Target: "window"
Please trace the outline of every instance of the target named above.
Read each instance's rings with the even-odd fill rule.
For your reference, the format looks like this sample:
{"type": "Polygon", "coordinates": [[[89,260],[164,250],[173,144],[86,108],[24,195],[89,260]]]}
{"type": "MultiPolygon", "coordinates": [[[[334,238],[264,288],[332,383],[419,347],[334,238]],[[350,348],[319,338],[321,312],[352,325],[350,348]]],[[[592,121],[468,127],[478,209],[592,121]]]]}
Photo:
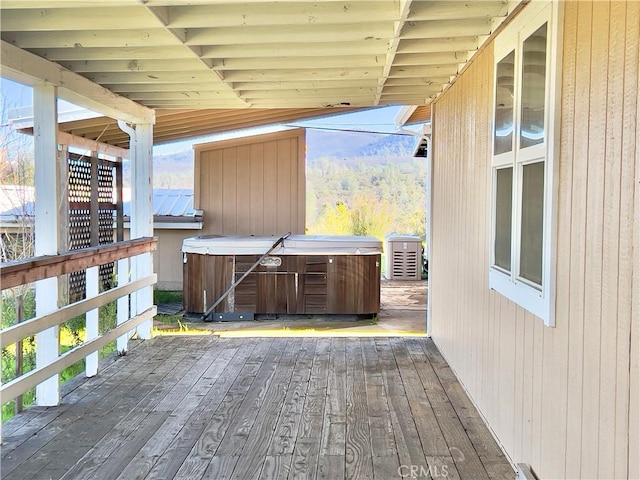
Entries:
{"type": "Polygon", "coordinates": [[[539,317],[549,326],[554,326],[555,234],[557,162],[554,157],[557,150],[555,142],[559,137],[556,133],[558,108],[556,91],[560,90],[558,67],[561,63],[558,25],[559,4],[550,2],[533,2],[504,29],[494,42],[495,82],[492,139],[492,217],[489,286],[539,317]]]}

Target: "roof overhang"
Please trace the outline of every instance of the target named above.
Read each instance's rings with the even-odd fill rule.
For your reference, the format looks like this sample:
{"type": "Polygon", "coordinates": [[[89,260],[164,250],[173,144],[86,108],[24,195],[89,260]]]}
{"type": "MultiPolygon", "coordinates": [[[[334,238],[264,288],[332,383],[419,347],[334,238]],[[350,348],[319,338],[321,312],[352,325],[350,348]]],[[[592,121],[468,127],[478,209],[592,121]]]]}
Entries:
{"type": "MultiPolygon", "coordinates": [[[[221,133],[269,125],[294,122],[361,110],[354,108],[302,108],[298,109],[232,109],[178,110],[164,109],[156,111],[156,120],[153,133],[155,145],[163,144],[221,133]]],[[[129,136],[117,126],[117,120],[107,117],[96,117],[80,120],[60,121],[59,130],[76,138],[82,138],[122,148],[129,148],[129,136]]],[[[24,133],[33,134],[32,117],[13,120],[17,129],[24,133]]]]}
{"type": "MultiPolygon", "coordinates": [[[[2,76],[29,85],[49,84],[57,86],[63,99],[110,117],[134,123],[152,123],[157,110],[156,143],[161,143],[221,131],[324,115],[339,108],[367,108],[385,105],[429,105],[463,69],[471,57],[521,1],[517,0],[488,0],[469,2],[446,0],[367,0],[346,2],[297,0],[240,2],[229,0],[114,0],[107,2],[84,0],[3,0],[0,6],[2,76]]],[[[114,123],[101,118],[65,125],[62,130],[95,140],[99,128],[104,142],[121,146],[125,144],[114,123]]]]}

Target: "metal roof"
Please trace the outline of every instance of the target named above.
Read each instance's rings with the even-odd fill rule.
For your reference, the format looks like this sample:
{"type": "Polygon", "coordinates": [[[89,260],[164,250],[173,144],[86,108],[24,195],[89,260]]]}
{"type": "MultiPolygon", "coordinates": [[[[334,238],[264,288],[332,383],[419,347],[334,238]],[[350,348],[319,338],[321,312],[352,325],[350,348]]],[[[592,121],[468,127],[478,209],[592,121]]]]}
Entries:
{"type": "MultiPolygon", "coordinates": [[[[18,220],[24,217],[32,217],[35,213],[35,191],[33,186],[7,185],[0,185],[0,220],[7,222],[18,220]]],[[[154,189],[152,197],[153,213],[154,217],[196,217],[194,206],[194,194],[193,189],[154,189]]],[[[123,215],[129,217],[131,206],[130,202],[131,192],[130,188],[123,188],[123,215]]]]}
{"type": "MultiPolygon", "coordinates": [[[[153,189],[152,199],[153,217],[194,217],[196,213],[194,209],[194,194],[193,189],[153,189]]],[[[124,199],[123,208],[123,213],[125,217],[130,217],[130,188],[125,188],[123,192],[124,199]]]]}

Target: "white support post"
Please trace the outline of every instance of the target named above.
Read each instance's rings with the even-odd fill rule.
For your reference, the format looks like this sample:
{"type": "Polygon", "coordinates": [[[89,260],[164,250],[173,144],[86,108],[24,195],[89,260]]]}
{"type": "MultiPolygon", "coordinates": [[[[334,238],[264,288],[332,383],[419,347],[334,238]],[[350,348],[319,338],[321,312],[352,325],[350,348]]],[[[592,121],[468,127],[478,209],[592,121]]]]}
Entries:
{"type": "MultiPolygon", "coordinates": [[[[117,300],[117,326],[127,321],[129,317],[129,295],[125,295],[117,300]]],[[[118,261],[117,266],[117,276],[118,286],[122,286],[128,283],[130,278],[129,259],[125,258],[118,261]]],[[[128,340],[130,336],[130,332],[127,333],[117,338],[117,351],[119,355],[125,355],[128,351],[128,340]]]]}
{"type": "MultiPolygon", "coordinates": [[[[153,237],[152,180],[152,164],[153,128],[152,124],[137,124],[135,130],[135,144],[131,150],[133,154],[131,164],[131,182],[133,194],[131,208],[131,238],[153,237]]],[[[150,252],[137,256],[133,259],[134,273],[134,278],[138,279],[150,275],[153,271],[153,260],[150,252]]],[[[153,304],[153,287],[145,287],[131,296],[135,298],[133,313],[140,314],[153,304]]],[[[138,337],[142,339],[150,339],[152,335],[152,321],[150,320],[137,327],[138,337]]]]}
{"type": "MultiPolygon", "coordinates": [[[[36,193],[35,210],[35,255],[57,255],[59,251],[59,204],[64,181],[57,166],[57,88],[49,85],[33,87],[34,123],[35,188],[36,193]]],[[[49,364],[59,356],[59,327],[56,326],[36,334],[36,367],[40,368],[49,364]]],[[[58,306],[58,279],[54,277],[36,282],[35,290],[36,304],[36,315],[41,316],[56,310],[58,306]]],[[[36,386],[36,404],[40,406],[57,406],[60,400],[59,375],[57,374],[36,386]]]]}
{"type": "MultiPolygon", "coordinates": [[[[86,298],[88,299],[99,295],[99,266],[94,266],[86,269],[86,298]]],[[[86,328],[86,337],[85,341],[93,340],[99,336],[99,310],[97,308],[86,312],[85,316],[86,328]]],[[[87,377],[92,377],[98,374],[98,367],[99,359],[97,351],[87,355],[85,363],[85,371],[87,377]]]]}

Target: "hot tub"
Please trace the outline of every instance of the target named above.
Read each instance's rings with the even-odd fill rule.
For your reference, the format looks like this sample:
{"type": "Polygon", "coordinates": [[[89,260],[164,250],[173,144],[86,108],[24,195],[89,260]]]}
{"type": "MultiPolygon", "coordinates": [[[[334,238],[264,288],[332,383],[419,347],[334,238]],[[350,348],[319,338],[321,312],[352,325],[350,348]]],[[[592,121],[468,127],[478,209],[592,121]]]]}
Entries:
{"type": "MultiPolygon", "coordinates": [[[[373,315],[380,311],[380,259],[383,245],[378,239],[370,237],[348,236],[291,235],[267,257],[234,290],[221,304],[216,307],[215,312],[263,314],[338,314],[373,315]]],[[[184,267],[183,274],[183,301],[185,310],[190,313],[203,313],[273,245],[277,238],[273,237],[196,237],[185,239],[182,247],[184,267]]]]}

